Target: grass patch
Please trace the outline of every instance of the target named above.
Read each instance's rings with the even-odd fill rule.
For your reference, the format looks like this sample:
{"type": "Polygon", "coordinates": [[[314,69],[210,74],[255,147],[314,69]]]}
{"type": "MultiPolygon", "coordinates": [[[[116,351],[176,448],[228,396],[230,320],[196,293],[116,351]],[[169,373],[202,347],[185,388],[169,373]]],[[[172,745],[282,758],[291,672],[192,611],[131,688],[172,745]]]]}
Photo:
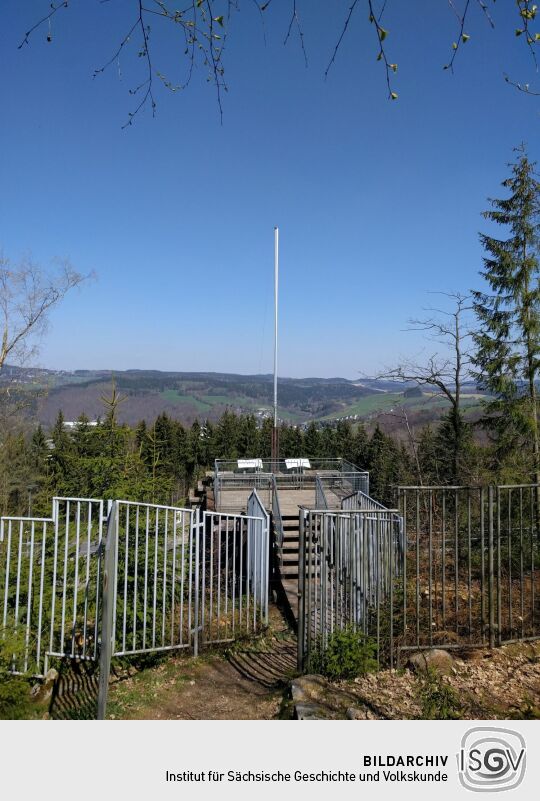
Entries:
{"type": "MultiPolygon", "coordinates": [[[[129,669],[110,685],[107,712],[107,719],[120,719],[139,718],[142,711],[152,706],[167,693],[180,690],[192,677],[191,673],[186,671],[187,664],[182,665],[182,659],[169,657],[139,670],[129,669]]],[[[199,660],[190,656],[190,668],[197,667],[199,660]]]]}

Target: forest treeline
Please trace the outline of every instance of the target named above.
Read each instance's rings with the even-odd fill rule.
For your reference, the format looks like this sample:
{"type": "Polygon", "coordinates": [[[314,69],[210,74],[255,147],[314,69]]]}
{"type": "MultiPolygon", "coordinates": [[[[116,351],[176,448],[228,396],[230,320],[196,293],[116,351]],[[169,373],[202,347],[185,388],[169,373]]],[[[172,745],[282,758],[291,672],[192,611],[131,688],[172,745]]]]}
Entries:
{"type": "MultiPolygon", "coordinates": [[[[39,426],[29,431],[16,431],[5,435],[0,450],[0,500],[2,514],[49,515],[53,495],[77,497],[114,498],[183,505],[187,498],[189,489],[206,470],[212,469],[216,458],[233,459],[255,457],[270,458],[272,421],[226,411],[217,424],[195,422],[190,428],[162,413],[152,424],[142,421],[134,427],[118,423],[113,408],[94,426],[85,416],[81,416],[74,428],[66,428],[61,412],[50,432],[39,426]]],[[[423,427],[409,444],[385,433],[377,423],[370,433],[364,425],[341,421],[331,427],[310,423],[305,430],[285,424],[280,425],[280,453],[282,457],[345,458],[361,469],[370,471],[372,496],[389,504],[394,502],[394,487],[399,484],[445,484],[454,480],[452,452],[452,424],[447,417],[439,425],[423,427]]],[[[470,428],[460,466],[462,483],[471,485],[493,481],[528,481],[527,466],[522,453],[509,453],[503,461],[493,445],[480,443],[470,428]]]]}

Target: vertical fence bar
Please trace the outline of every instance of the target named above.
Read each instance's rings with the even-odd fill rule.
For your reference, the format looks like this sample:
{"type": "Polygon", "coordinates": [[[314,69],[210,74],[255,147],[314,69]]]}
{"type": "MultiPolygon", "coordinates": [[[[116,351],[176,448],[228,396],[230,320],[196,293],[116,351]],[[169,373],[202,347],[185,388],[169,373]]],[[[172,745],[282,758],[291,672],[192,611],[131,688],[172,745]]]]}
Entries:
{"type": "Polygon", "coordinates": [[[398,498],[398,508],[402,509],[403,521],[403,552],[402,556],[403,564],[403,639],[405,642],[407,630],[407,564],[408,546],[407,517],[407,491],[405,491],[400,495],[403,499],[403,504],[401,505],[398,498]]]}
{"type": "Polygon", "coordinates": [[[153,592],[153,597],[152,632],[152,647],[155,648],[156,642],[156,621],[157,599],[158,571],[158,557],[159,535],[159,509],[155,507],[155,533],[154,556],[153,592]]]}
{"type": "Polygon", "coordinates": [[[65,540],[64,555],[63,585],[62,602],[61,624],[60,651],[63,652],[65,648],[64,636],[65,630],[66,603],[67,597],[67,581],[68,559],[69,527],[70,505],[70,501],[67,501],[66,506],[65,540]]]}
{"type": "Polygon", "coordinates": [[[486,623],[485,596],[485,490],[483,486],[480,490],[480,529],[481,563],[480,567],[481,571],[480,576],[480,605],[481,627],[481,640],[483,644],[485,643],[486,623]]]}
{"type": "Polygon", "coordinates": [[[143,624],[142,645],[144,650],[146,647],[147,614],[148,594],[148,577],[149,555],[149,542],[150,520],[150,509],[148,505],[146,508],[145,535],[145,550],[144,573],[143,607],[143,624]]]}
{"type": "Polygon", "coordinates": [[[416,494],[416,645],[420,646],[420,490],[416,489],[416,494]]]}
{"type": "Polygon", "coordinates": [[[467,564],[468,574],[468,621],[469,641],[472,642],[472,564],[471,541],[471,528],[472,524],[471,515],[471,491],[468,487],[467,496],[467,556],[468,560],[467,564]]]}
{"type": "Polygon", "coordinates": [[[161,613],[162,617],[161,636],[161,645],[165,646],[166,611],[167,607],[167,579],[168,557],[168,522],[169,510],[165,509],[164,534],[164,542],[163,569],[162,592],[162,608],[161,613]]]}
{"type": "Polygon", "coordinates": [[[459,634],[459,554],[459,491],[456,487],[455,494],[455,532],[454,530],[455,538],[455,620],[456,634],[459,634]]]}
{"type": "MultiPolygon", "coordinates": [[[[174,645],[174,624],[176,601],[176,566],[177,544],[177,522],[178,512],[173,511],[173,547],[172,566],[171,589],[171,609],[170,632],[170,644],[174,645]]],[[[180,582],[181,589],[182,591],[182,582],[180,582]]],[[[182,511],[182,521],[184,514],[182,511]]]]}
{"type": "Polygon", "coordinates": [[[513,578],[512,569],[512,518],[511,514],[512,508],[512,491],[510,488],[507,493],[508,515],[508,609],[509,631],[509,636],[513,637],[513,624],[512,601],[512,582],[513,578]]]}
{"type": "MultiPolygon", "coordinates": [[[[394,549],[391,542],[392,536],[391,530],[389,539],[390,541],[389,567],[390,583],[389,591],[390,619],[390,639],[389,643],[390,653],[390,669],[394,669],[394,609],[393,605],[394,575],[394,549]]],[[[388,515],[388,519],[390,520],[390,515],[388,515]]]]}
{"type": "Polygon", "coordinates": [[[139,504],[137,504],[135,514],[135,534],[134,557],[134,575],[133,579],[134,583],[133,590],[133,639],[132,639],[134,651],[136,648],[137,616],[137,602],[138,598],[137,594],[138,588],[138,573],[139,539],[139,504]]]}
{"type": "Polygon", "coordinates": [[[128,578],[129,556],[129,517],[130,509],[129,505],[126,505],[125,514],[125,544],[124,567],[124,581],[123,604],[122,639],[122,650],[126,651],[127,614],[128,598],[128,578]]]}
{"type": "Polygon", "coordinates": [[[494,489],[491,484],[488,489],[488,586],[489,630],[489,647],[494,649],[495,643],[495,593],[494,582],[495,580],[494,573],[494,489]]]}
{"type": "Polygon", "coordinates": [[[28,664],[30,637],[31,623],[32,593],[32,589],[34,558],[35,523],[36,521],[32,521],[31,524],[29,564],[29,571],[27,595],[27,611],[26,620],[25,643],[25,649],[24,672],[28,671],[28,664]]]}
{"type": "Polygon", "coordinates": [[[45,560],[46,548],[47,522],[43,520],[41,559],[40,584],[39,596],[38,619],[37,635],[36,654],[36,660],[38,673],[41,672],[41,648],[42,626],[42,619],[44,599],[45,560]]]}
{"type": "Polygon", "coordinates": [[[429,644],[433,646],[433,561],[433,507],[434,501],[432,488],[429,492],[429,553],[428,557],[429,563],[429,577],[428,590],[429,612],[429,644]]]}
{"type": "Polygon", "coordinates": [[[520,533],[519,537],[520,545],[520,605],[521,627],[521,636],[524,637],[525,625],[524,619],[525,617],[524,592],[524,554],[523,531],[523,489],[521,486],[519,496],[519,529],[520,533]]]}
{"type": "MultiPolygon", "coordinates": [[[[193,639],[193,653],[196,658],[199,652],[199,638],[200,624],[199,620],[200,612],[200,566],[201,562],[200,555],[200,548],[201,544],[204,553],[205,547],[206,527],[204,521],[204,515],[202,523],[202,544],[200,541],[201,528],[200,511],[198,508],[192,518],[192,527],[195,531],[194,543],[195,547],[194,574],[194,616],[193,639]]],[[[211,531],[213,529],[211,520],[211,531]]]]}
{"type": "Polygon", "coordinates": [[[497,645],[501,645],[502,629],[502,602],[501,579],[501,542],[502,538],[501,533],[501,492],[499,487],[497,487],[496,492],[497,524],[497,560],[496,583],[497,622],[497,645]]]}
{"type": "Polygon", "coordinates": [[[442,536],[441,549],[442,547],[441,557],[441,565],[442,577],[441,581],[442,595],[442,629],[446,630],[446,492],[444,488],[442,490],[442,520],[441,524],[442,530],[441,532],[442,536]]]}
{"type": "Polygon", "coordinates": [[[531,486],[530,491],[530,544],[531,584],[531,636],[535,637],[535,580],[536,576],[534,548],[536,523],[538,513],[537,502],[535,505],[535,497],[538,502],[538,488],[533,489],[531,486]]]}
{"type": "Polygon", "coordinates": [[[108,687],[111,659],[113,651],[113,622],[114,586],[116,575],[116,542],[118,535],[117,502],[113,501],[107,523],[107,537],[105,545],[102,592],[103,599],[102,604],[100,663],[98,701],[98,712],[97,716],[99,720],[105,719],[108,693],[108,687]]]}

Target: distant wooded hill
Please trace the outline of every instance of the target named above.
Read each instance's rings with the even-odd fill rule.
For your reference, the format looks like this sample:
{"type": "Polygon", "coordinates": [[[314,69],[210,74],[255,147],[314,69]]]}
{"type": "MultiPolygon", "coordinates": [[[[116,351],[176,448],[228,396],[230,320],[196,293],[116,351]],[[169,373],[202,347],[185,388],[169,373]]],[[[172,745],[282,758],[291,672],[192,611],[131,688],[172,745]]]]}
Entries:
{"type": "MultiPolygon", "coordinates": [[[[226,409],[241,413],[252,413],[261,418],[271,413],[273,393],[272,375],[244,375],[217,373],[164,372],[149,370],[89,370],[63,371],[5,366],[0,372],[0,387],[10,386],[12,392],[26,397],[31,416],[48,425],[52,423],[61,409],[66,420],[76,420],[83,412],[92,420],[104,415],[103,396],[110,394],[113,376],[118,390],[127,398],[120,406],[119,416],[122,421],[133,424],[142,419],[152,420],[162,411],[188,425],[196,419],[216,421],[226,409]]],[[[348,380],[343,378],[280,378],[278,384],[280,419],[299,426],[312,420],[329,422],[342,418],[362,420],[401,414],[404,407],[410,419],[418,423],[434,421],[448,408],[448,402],[428,392],[422,392],[413,385],[375,379],[348,380]]],[[[478,414],[481,395],[473,385],[465,387],[464,400],[470,414],[478,414]]]]}

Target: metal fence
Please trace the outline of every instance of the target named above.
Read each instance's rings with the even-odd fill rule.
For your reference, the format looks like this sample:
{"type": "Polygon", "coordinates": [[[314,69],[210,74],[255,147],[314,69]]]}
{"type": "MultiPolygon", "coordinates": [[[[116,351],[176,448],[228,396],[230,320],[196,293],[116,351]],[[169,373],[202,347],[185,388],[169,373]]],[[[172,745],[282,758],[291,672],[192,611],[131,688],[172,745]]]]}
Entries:
{"type": "Polygon", "coordinates": [[[269,518],[256,491],[248,498],[248,515],[209,512],[121,500],[108,502],[94,499],[54,498],[51,518],[2,517],[0,524],[0,593],[2,617],[1,636],[13,643],[12,672],[43,676],[52,656],[96,660],[99,655],[110,663],[111,657],[192,648],[195,654],[202,644],[232,641],[236,636],[255,632],[267,623],[270,540],[269,518]]]}
{"type": "Polygon", "coordinates": [[[341,507],[344,510],[370,510],[385,509],[386,507],[369,496],[369,495],[362,491],[357,491],[342,498],[341,507]]]}
{"type": "Polygon", "coordinates": [[[284,537],[284,529],[278,491],[274,476],[272,480],[271,497],[271,502],[273,529],[277,560],[281,565],[282,557],[282,553],[284,537]]]}
{"type": "MultiPolygon", "coordinates": [[[[259,468],[262,473],[288,473],[296,471],[300,468],[288,468],[285,459],[260,459],[262,467],[258,468],[253,468],[239,467],[238,460],[230,459],[215,459],[215,473],[230,472],[242,474],[255,473],[259,468]]],[[[340,458],[331,459],[329,458],[317,458],[309,457],[310,468],[301,468],[306,471],[324,471],[329,470],[335,472],[362,472],[353,464],[347,460],[340,458]]]]}
{"type": "Polygon", "coordinates": [[[190,647],[192,643],[192,634],[196,594],[195,573],[199,558],[195,533],[195,511],[174,507],[121,500],[116,502],[116,525],[113,532],[115,538],[113,592],[113,654],[118,656],[190,647]]]}
{"type": "Polygon", "coordinates": [[[342,512],[325,509],[305,513],[301,532],[299,592],[301,597],[299,621],[299,668],[306,669],[312,654],[324,649],[333,631],[351,625],[375,640],[379,660],[393,666],[402,652],[434,647],[456,648],[498,645],[540,637],[540,487],[533,485],[479,487],[399,487],[399,509],[388,510],[361,491],[342,499],[342,512]]]}
{"type": "Polygon", "coordinates": [[[65,655],[82,659],[95,659],[97,652],[100,581],[100,551],[105,521],[103,500],[54,497],[51,518],[3,517],[0,522],[0,597],[2,601],[2,637],[9,636],[13,642],[12,672],[42,675],[47,671],[50,657],[65,655]]]}
{"type": "Polygon", "coordinates": [[[252,490],[256,490],[269,509],[271,502],[271,495],[273,487],[273,474],[261,472],[244,474],[231,472],[216,473],[214,480],[214,504],[216,509],[221,511],[236,510],[242,505],[246,504],[252,490]]]}
{"type": "Polygon", "coordinates": [[[369,473],[358,469],[355,465],[343,459],[309,459],[310,467],[287,468],[285,459],[271,460],[260,460],[262,468],[240,468],[236,460],[215,460],[214,494],[216,508],[224,508],[227,503],[226,492],[248,488],[267,489],[270,476],[274,476],[277,487],[281,489],[309,489],[315,487],[317,475],[321,477],[328,487],[336,488],[342,494],[349,494],[360,490],[369,495],[369,473]]]}
{"type": "Polygon", "coordinates": [[[388,613],[393,607],[395,582],[403,573],[403,546],[401,521],[395,510],[378,509],[350,511],[307,511],[301,516],[300,537],[298,649],[298,666],[300,670],[309,669],[312,656],[324,651],[333,632],[351,626],[376,639],[377,659],[387,656],[392,665],[394,650],[394,625],[392,615],[388,613]]]}
{"type": "Polygon", "coordinates": [[[473,645],[488,644],[492,647],[509,641],[536,638],[540,632],[540,571],[538,509],[539,488],[535,484],[493,487],[399,487],[399,504],[404,518],[407,546],[401,609],[397,614],[401,619],[400,649],[438,646],[453,647],[467,643],[473,645]]]}
{"type": "Polygon", "coordinates": [[[315,505],[317,509],[328,509],[328,502],[320,476],[316,476],[315,493],[315,505]]]}

